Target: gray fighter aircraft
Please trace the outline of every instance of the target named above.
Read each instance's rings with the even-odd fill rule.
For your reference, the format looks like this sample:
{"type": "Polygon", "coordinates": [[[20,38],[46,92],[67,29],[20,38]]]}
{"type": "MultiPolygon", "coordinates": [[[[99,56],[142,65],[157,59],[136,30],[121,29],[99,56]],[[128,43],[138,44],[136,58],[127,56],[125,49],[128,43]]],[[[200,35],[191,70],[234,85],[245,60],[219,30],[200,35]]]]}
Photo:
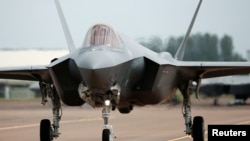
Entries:
{"type": "Polygon", "coordinates": [[[205,96],[214,98],[214,100],[213,104],[215,105],[219,105],[219,97],[224,94],[229,95],[234,95],[234,100],[233,100],[225,105],[230,105],[228,106],[236,105],[242,105],[247,104],[246,101],[250,96],[249,90],[250,86],[250,75],[233,75],[229,76],[226,76],[222,77],[210,78],[205,80],[204,79],[200,88],[200,93],[205,95],[205,96]]]}
{"type": "Polygon", "coordinates": [[[179,89],[184,97],[183,104],[183,114],[186,128],[185,133],[192,136],[194,141],[204,141],[204,121],[202,117],[198,116],[191,118],[191,109],[190,96],[194,87],[198,98],[199,87],[201,83],[201,79],[229,75],[250,73],[250,62],[199,62],[183,61],[184,54],[187,41],[202,1],[200,0],[194,14],[184,39],[179,48],[174,58],[167,52],[156,53],[118,34],[111,26],[103,24],[97,24],[91,27],[87,33],[84,43],[80,48],[75,48],[61,8],[58,0],[55,0],[56,5],[69,48],[70,52],[68,55],[53,59],[50,64],[42,66],[14,67],[15,68],[0,68],[0,78],[5,79],[15,79],[39,81],[42,94],[42,104],[46,103],[47,97],[51,98],[53,105],[53,124],[47,119],[41,120],[40,127],[40,141],[50,141],[59,136],[59,122],[61,118],[61,105],[60,101],[69,106],[80,106],[86,103],[94,107],[103,107],[102,114],[104,121],[104,128],[102,134],[102,141],[109,141],[115,138],[112,128],[108,121],[111,110],[117,109],[122,113],[128,113],[132,110],[134,106],[140,106],[157,104],[168,101],[174,95],[176,90],[179,89]]]}

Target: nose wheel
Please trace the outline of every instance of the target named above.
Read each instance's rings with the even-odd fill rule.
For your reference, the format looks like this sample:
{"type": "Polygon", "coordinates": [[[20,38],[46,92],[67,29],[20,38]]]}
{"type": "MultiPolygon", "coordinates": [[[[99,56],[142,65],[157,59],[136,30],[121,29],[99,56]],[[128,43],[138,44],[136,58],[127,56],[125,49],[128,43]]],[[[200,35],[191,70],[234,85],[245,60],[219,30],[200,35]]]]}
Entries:
{"type": "Polygon", "coordinates": [[[102,141],[110,141],[110,137],[111,133],[109,129],[103,129],[102,136],[102,141]]]}

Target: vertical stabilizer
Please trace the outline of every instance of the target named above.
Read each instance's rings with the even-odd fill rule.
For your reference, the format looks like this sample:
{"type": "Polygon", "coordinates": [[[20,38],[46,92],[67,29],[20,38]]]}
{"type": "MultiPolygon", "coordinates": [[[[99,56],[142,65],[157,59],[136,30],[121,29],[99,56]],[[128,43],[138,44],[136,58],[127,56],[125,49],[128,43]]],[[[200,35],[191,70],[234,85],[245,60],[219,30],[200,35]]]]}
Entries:
{"type": "Polygon", "coordinates": [[[59,17],[63,28],[64,34],[67,42],[68,48],[69,46],[69,51],[71,52],[75,50],[76,48],[75,46],[71,35],[67,24],[64,16],[63,13],[61,6],[59,2],[59,0],[55,0],[55,3],[59,17]]]}
{"type": "Polygon", "coordinates": [[[187,44],[188,39],[190,35],[190,33],[192,29],[194,23],[199,10],[200,6],[202,2],[202,0],[200,0],[195,12],[191,22],[187,31],[184,38],[181,43],[174,57],[176,59],[181,61],[182,59],[183,61],[186,46],[187,44]]]}

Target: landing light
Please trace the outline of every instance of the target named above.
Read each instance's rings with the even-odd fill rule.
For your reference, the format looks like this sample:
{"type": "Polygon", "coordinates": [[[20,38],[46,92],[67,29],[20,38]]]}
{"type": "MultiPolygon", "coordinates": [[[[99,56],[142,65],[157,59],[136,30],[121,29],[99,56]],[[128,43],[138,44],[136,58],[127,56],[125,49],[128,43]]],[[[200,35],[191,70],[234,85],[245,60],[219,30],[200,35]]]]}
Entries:
{"type": "Polygon", "coordinates": [[[105,105],[108,106],[110,105],[110,100],[105,100],[105,105]]]}

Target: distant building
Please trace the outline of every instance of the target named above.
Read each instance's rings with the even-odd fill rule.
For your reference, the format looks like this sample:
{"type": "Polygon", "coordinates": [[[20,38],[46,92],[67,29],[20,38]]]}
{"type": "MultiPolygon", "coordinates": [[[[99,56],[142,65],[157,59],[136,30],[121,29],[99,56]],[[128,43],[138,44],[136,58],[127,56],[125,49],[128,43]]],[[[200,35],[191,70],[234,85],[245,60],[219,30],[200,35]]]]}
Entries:
{"type": "Polygon", "coordinates": [[[63,49],[45,50],[35,50],[30,49],[26,50],[0,50],[0,57],[1,61],[0,63],[0,67],[8,67],[21,66],[40,65],[45,65],[50,63],[52,59],[60,57],[67,54],[70,51],[63,49]]]}
{"type": "MultiPolygon", "coordinates": [[[[1,61],[0,63],[0,67],[7,67],[24,66],[41,65],[45,65],[49,64],[52,59],[60,57],[67,54],[69,50],[61,49],[58,49],[54,50],[0,50],[0,57],[1,61]]],[[[34,91],[31,87],[32,84],[36,82],[32,81],[13,80],[5,79],[0,79],[0,98],[9,99],[29,99],[33,98],[38,97],[41,95],[39,91],[39,86],[36,86],[36,91],[34,91]]]]}
{"type": "Polygon", "coordinates": [[[35,93],[28,89],[28,87],[34,82],[28,81],[10,80],[0,79],[0,98],[9,99],[27,99],[36,97],[35,93]]]}

